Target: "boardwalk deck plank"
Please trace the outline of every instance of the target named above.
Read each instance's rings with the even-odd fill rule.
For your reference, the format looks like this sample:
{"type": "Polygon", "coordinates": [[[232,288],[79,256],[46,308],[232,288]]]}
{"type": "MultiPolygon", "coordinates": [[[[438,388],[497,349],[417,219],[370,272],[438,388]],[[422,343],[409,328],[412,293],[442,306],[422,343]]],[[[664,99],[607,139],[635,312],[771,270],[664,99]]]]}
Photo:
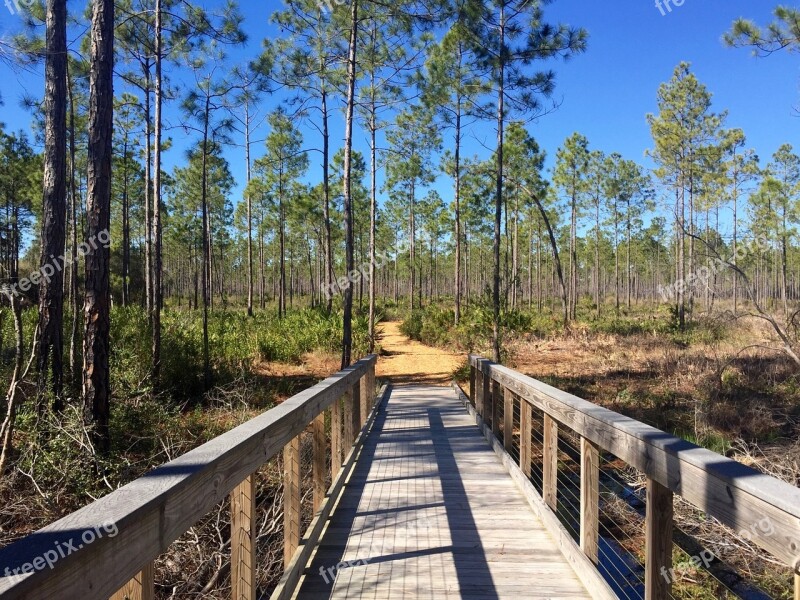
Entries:
{"type": "Polygon", "coordinates": [[[451,389],[431,386],[405,386],[394,388],[364,446],[363,453],[311,559],[295,597],[303,600],[344,598],[407,599],[421,598],[512,599],[559,598],[584,599],[590,596],[495,455],[480,434],[451,389]]]}

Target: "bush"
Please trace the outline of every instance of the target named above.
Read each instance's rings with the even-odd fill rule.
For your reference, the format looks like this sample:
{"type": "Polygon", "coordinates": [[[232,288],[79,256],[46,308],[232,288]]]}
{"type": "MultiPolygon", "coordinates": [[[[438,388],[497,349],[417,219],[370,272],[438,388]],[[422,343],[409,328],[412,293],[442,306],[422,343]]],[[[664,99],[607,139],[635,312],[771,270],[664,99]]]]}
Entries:
{"type": "MultiPolygon", "coordinates": [[[[454,325],[454,310],[436,305],[430,305],[422,309],[415,310],[401,325],[401,332],[413,339],[430,345],[454,347],[472,352],[476,349],[491,344],[494,319],[492,308],[485,305],[470,305],[464,307],[458,326],[454,325]]],[[[532,335],[543,337],[552,333],[560,328],[560,323],[550,315],[529,313],[521,310],[510,310],[501,312],[501,325],[505,334],[532,335]]]]}

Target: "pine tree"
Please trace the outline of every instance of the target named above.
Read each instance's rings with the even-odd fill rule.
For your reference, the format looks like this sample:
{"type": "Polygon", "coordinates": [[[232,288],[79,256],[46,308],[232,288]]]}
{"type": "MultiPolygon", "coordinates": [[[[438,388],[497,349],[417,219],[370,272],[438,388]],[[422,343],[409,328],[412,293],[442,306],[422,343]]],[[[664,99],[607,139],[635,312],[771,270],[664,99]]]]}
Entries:
{"type": "Polygon", "coordinates": [[[567,139],[562,147],[557,152],[553,183],[556,189],[562,193],[566,201],[570,217],[569,240],[569,250],[570,262],[568,294],[568,317],[572,320],[576,319],[578,297],[579,293],[578,286],[579,281],[577,251],[577,240],[578,222],[586,205],[587,183],[586,178],[590,160],[589,143],[585,136],[575,133],[567,139]]]}
{"type": "Polygon", "coordinates": [[[546,110],[541,100],[551,97],[555,86],[555,73],[551,70],[530,72],[528,67],[533,63],[557,57],[568,58],[585,50],[587,38],[586,31],[564,25],[554,26],[544,22],[543,7],[547,2],[543,0],[489,0],[481,4],[481,9],[471,17],[471,26],[480,42],[476,46],[484,64],[491,73],[491,84],[497,98],[496,127],[497,140],[496,149],[494,230],[493,257],[494,262],[492,299],[493,313],[493,357],[496,362],[500,361],[501,334],[500,329],[500,254],[504,177],[503,140],[506,120],[515,116],[537,116],[546,110]]]}
{"type": "Polygon", "coordinates": [[[286,294],[287,290],[286,271],[286,229],[287,213],[297,180],[304,174],[308,166],[308,155],[301,150],[303,138],[285,111],[280,108],[271,113],[268,118],[270,132],[266,140],[266,154],[255,162],[254,169],[256,174],[260,179],[267,197],[271,199],[276,209],[279,226],[279,278],[278,317],[282,318],[286,313],[286,294]]]}

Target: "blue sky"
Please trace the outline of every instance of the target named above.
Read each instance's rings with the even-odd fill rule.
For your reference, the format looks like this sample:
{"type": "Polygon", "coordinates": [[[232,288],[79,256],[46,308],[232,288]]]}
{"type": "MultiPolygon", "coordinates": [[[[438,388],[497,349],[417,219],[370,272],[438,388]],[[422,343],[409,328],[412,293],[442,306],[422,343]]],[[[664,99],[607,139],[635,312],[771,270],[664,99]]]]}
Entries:
{"type": "MultiPolygon", "coordinates": [[[[675,66],[682,60],[691,62],[694,72],[713,94],[715,110],[729,110],[728,127],[741,127],[764,163],[782,142],[800,148],[800,121],[793,108],[800,105],[800,61],[797,54],[779,53],[767,58],[754,58],[749,50],[726,48],[720,38],[738,16],[750,17],[763,24],[771,20],[772,0],[688,0],[663,16],[652,0],[559,0],[546,8],[547,19],[587,28],[590,35],[588,51],[568,62],[553,62],[558,75],[555,97],[562,103],[559,110],[529,125],[529,129],[549,155],[549,167],[560,143],[575,130],[587,136],[593,148],[609,152],[615,151],[650,166],[643,153],[652,143],[644,115],[656,111],[656,92],[659,84],[669,79],[675,66]]],[[[0,110],[0,118],[10,130],[27,129],[31,118],[18,104],[24,92],[40,97],[43,89],[41,74],[18,73],[0,64],[1,91],[5,105],[0,110]]],[[[231,53],[232,63],[240,63],[257,55],[263,38],[276,35],[276,29],[268,23],[269,15],[283,5],[275,0],[241,0],[249,43],[231,53]]],[[[475,127],[475,139],[468,140],[465,153],[486,156],[495,136],[491,123],[475,127]]],[[[184,151],[194,140],[180,132],[172,132],[174,145],[165,158],[166,168],[184,162],[184,151]]],[[[225,152],[238,183],[233,200],[239,199],[244,173],[242,149],[230,148],[225,152]]],[[[0,36],[17,30],[20,21],[0,5],[0,36]]],[[[343,116],[339,112],[332,123],[332,153],[342,144],[343,116]]],[[[310,182],[319,180],[319,153],[311,153],[310,182]]],[[[442,177],[435,185],[446,200],[451,196],[449,181],[442,177]]],[[[313,128],[302,127],[308,147],[318,146],[313,128]]],[[[366,135],[356,130],[356,147],[367,153],[366,135]]],[[[176,103],[165,108],[168,121],[179,120],[176,103]]],[[[267,98],[267,106],[277,104],[279,96],[267,98]]],[[[263,146],[254,147],[254,156],[261,155],[263,146]]],[[[205,5],[212,7],[222,2],[206,0],[205,5]]],[[[82,3],[70,1],[70,7],[77,10],[82,3]]]]}

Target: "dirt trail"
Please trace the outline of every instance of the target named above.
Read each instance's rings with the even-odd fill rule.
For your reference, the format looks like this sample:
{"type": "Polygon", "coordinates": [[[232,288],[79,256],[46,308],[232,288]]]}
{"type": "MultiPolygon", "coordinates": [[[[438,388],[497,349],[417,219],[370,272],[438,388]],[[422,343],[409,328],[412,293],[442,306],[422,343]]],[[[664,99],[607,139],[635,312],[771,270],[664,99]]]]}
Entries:
{"type": "Polygon", "coordinates": [[[461,366],[465,357],[458,353],[451,353],[441,349],[428,346],[410,339],[399,331],[400,321],[389,321],[378,324],[379,342],[383,350],[377,365],[377,377],[389,378],[393,383],[414,383],[434,385],[449,385],[453,378],[453,372],[461,366]]]}

